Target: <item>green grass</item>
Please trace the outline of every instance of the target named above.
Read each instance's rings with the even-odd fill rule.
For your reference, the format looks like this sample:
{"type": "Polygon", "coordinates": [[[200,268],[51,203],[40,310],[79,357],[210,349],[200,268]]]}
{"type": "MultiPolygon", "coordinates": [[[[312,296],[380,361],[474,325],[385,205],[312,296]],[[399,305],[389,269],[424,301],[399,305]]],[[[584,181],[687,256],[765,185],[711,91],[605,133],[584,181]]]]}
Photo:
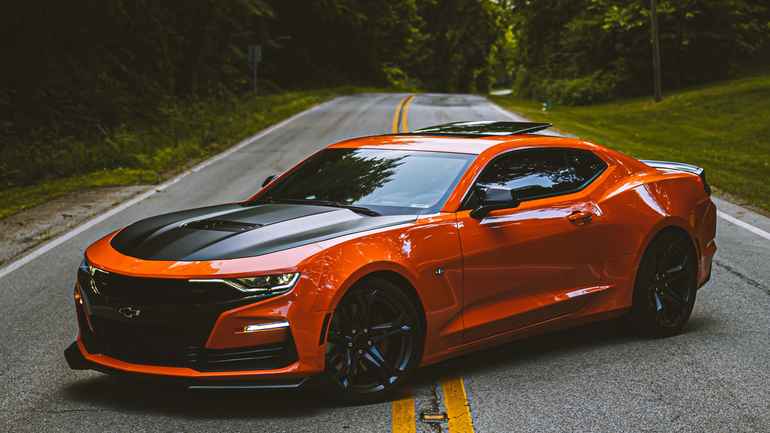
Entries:
{"type": "Polygon", "coordinates": [[[611,147],[638,158],[667,160],[691,163],[705,167],[710,184],[733,199],[770,213],[770,75],[759,75],[668,94],[662,102],[656,104],[650,99],[632,99],[597,105],[575,107],[557,106],[544,113],[539,102],[518,99],[514,97],[491,97],[495,102],[508,109],[536,121],[551,121],[559,131],[572,133],[584,139],[611,147]]]}
{"type": "Polygon", "coordinates": [[[122,127],[91,139],[81,140],[51,136],[4,147],[0,150],[0,164],[3,174],[0,190],[0,219],[68,193],[86,188],[157,183],[273,124],[335,96],[369,90],[354,88],[336,88],[320,90],[290,92],[264,96],[249,96],[224,100],[176,102],[162,105],[158,116],[134,125],[122,127]]]}

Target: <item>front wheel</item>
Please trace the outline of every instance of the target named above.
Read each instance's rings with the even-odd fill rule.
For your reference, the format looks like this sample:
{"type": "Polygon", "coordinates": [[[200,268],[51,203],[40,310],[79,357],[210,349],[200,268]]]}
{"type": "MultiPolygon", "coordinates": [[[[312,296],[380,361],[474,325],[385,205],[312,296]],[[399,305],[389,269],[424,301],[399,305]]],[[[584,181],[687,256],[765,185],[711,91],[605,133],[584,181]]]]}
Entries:
{"type": "Polygon", "coordinates": [[[344,400],[359,402],[371,401],[383,398],[398,385],[404,381],[409,373],[417,366],[421,354],[424,332],[415,302],[399,286],[380,278],[369,278],[359,283],[344,296],[334,312],[328,334],[326,358],[327,376],[344,400]]]}
{"type": "Polygon", "coordinates": [[[697,261],[691,241],[685,233],[669,229],[660,233],[649,246],[641,261],[635,284],[630,321],[633,328],[640,334],[656,337],[662,337],[678,334],[688,321],[694,305],[697,288],[697,261]]]}

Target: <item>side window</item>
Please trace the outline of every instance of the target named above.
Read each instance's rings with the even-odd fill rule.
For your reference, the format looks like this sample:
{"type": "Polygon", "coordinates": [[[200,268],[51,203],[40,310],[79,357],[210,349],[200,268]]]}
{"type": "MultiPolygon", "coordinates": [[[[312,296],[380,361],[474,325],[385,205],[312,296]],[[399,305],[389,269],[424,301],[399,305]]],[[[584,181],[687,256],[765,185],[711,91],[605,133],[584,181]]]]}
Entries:
{"type": "Polygon", "coordinates": [[[606,169],[606,163],[590,151],[578,150],[570,150],[566,152],[567,164],[575,169],[575,173],[580,182],[580,188],[587,186],[594,179],[606,169]]]}
{"type": "Polygon", "coordinates": [[[531,149],[511,152],[492,161],[484,170],[477,180],[476,185],[481,188],[506,188],[516,191],[518,197],[522,200],[526,200],[575,192],[585,187],[606,168],[606,163],[589,151],[573,149],[553,149],[531,149]]]}

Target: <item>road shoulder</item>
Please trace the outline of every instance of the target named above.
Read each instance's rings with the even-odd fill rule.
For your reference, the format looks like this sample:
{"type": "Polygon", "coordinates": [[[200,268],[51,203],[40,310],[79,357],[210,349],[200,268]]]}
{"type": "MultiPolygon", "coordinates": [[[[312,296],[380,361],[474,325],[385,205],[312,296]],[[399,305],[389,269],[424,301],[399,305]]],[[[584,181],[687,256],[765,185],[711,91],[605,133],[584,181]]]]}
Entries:
{"type": "Polygon", "coordinates": [[[56,237],[76,227],[85,221],[114,207],[151,187],[147,185],[136,185],[132,186],[95,188],[69,193],[0,220],[0,265],[7,263],[29,251],[39,244],[56,237]]]}

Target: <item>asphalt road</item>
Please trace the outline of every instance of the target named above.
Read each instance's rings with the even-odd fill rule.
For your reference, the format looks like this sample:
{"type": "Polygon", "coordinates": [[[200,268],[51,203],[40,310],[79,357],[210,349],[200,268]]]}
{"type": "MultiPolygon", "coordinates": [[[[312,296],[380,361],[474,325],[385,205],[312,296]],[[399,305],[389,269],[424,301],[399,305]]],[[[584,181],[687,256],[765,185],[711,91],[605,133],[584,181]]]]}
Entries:
{"type": "MultiPolygon", "coordinates": [[[[421,370],[401,402],[359,406],[342,406],[329,401],[321,389],[294,392],[217,392],[183,391],[114,379],[97,373],[70,371],[61,353],[77,334],[71,298],[76,269],[86,246],[108,232],[149,215],[245,198],[270,174],[281,171],[313,151],[340,139],[392,131],[394,111],[405,95],[373,94],[338,98],[282,126],[91,227],[0,278],[0,431],[148,431],[369,432],[410,431],[449,431],[459,433],[471,427],[477,432],[584,431],[726,432],[770,430],[770,240],[720,218],[717,257],[712,281],[699,293],[692,319],[684,334],[668,339],[646,340],[626,335],[616,322],[602,323],[503,346],[421,370]],[[454,423],[394,422],[393,414],[403,415],[399,408],[415,406],[417,416],[424,410],[449,411],[454,423]],[[467,406],[472,420],[456,418],[467,406]]],[[[482,97],[465,95],[418,95],[409,106],[407,119],[410,128],[457,120],[505,119],[504,115],[482,97]]],[[[770,220],[719,200],[719,209],[768,232],[770,220]]]]}

